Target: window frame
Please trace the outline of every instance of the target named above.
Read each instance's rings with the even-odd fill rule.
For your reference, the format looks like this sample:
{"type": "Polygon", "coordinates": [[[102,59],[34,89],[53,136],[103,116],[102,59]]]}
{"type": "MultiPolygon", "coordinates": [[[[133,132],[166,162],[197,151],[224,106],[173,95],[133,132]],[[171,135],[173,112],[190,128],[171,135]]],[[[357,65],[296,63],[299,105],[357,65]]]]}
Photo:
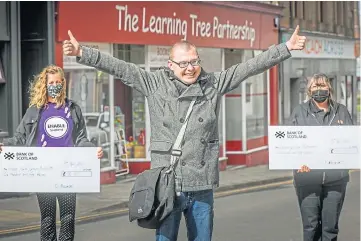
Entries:
{"type": "Polygon", "coordinates": [[[6,80],[4,70],[4,65],[3,65],[1,57],[0,58],[0,84],[2,83],[6,83],[6,80]]]}

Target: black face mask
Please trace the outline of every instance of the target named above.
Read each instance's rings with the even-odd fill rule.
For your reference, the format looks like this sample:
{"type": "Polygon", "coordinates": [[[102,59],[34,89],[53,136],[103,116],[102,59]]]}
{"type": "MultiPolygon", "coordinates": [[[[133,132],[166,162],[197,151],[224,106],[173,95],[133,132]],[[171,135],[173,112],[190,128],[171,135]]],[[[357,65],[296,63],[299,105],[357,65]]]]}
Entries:
{"type": "Polygon", "coordinates": [[[329,98],[329,90],[316,90],[312,92],[312,97],[315,101],[319,103],[323,103],[325,101],[329,98]]]}

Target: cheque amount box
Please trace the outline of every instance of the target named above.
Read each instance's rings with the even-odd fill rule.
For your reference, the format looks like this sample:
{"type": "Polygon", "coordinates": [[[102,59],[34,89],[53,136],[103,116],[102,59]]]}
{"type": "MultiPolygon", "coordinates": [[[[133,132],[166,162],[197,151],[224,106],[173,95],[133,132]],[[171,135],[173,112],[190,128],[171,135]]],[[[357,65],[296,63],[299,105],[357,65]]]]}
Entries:
{"type": "Polygon", "coordinates": [[[63,171],[62,174],[63,177],[90,177],[92,176],[92,172],[90,171],[63,171]]]}

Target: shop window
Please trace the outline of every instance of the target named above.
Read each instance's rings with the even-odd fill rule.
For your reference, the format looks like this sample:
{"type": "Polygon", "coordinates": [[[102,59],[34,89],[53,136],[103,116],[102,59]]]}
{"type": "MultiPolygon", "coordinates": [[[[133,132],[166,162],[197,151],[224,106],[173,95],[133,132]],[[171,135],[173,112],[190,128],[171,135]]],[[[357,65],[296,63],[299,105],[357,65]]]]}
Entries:
{"type": "MultiPolygon", "coordinates": [[[[145,96],[136,90],[125,85],[118,79],[115,79],[114,98],[114,103],[116,108],[120,108],[123,114],[124,114],[125,124],[126,153],[128,159],[146,159],[146,137],[147,133],[146,126],[146,118],[145,111],[146,107],[145,100],[145,96]]],[[[132,63],[136,64],[141,68],[145,69],[145,46],[139,45],[115,44],[114,47],[114,57],[132,63]]]]}
{"type": "MultiPolygon", "coordinates": [[[[254,90],[250,97],[251,101],[247,105],[246,113],[247,133],[247,139],[264,138],[262,137],[267,136],[266,130],[267,124],[267,100],[268,96],[266,82],[266,73],[263,73],[256,76],[251,77],[246,81],[253,82],[254,90]]],[[[253,147],[248,147],[249,150],[253,147]]]]}
{"type": "Polygon", "coordinates": [[[325,19],[325,3],[320,1],[321,2],[318,2],[319,7],[318,8],[319,12],[318,10],[319,22],[322,23],[326,22],[325,19]]]}
{"type": "MultiPolygon", "coordinates": [[[[94,68],[76,63],[75,57],[67,56],[63,56],[63,66],[67,83],[67,96],[81,107],[87,128],[88,139],[96,145],[99,146],[103,146],[104,152],[104,157],[101,162],[101,167],[109,167],[111,163],[110,160],[110,148],[111,144],[110,137],[109,101],[109,75],[97,70],[94,68]]],[[[110,54],[110,44],[102,43],[82,43],[80,44],[98,49],[102,52],[110,54]]]]}
{"type": "Polygon", "coordinates": [[[350,114],[353,115],[353,97],[354,99],[353,90],[354,86],[353,85],[353,76],[340,76],[340,77],[337,82],[338,86],[337,87],[337,99],[334,95],[334,97],[337,101],[338,102],[346,106],[350,114]]]}
{"type": "Polygon", "coordinates": [[[251,102],[252,90],[251,92],[252,84],[253,83],[246,83],[246,103],[247,103],[251,102]]]}
{"type": "MultiPolygon", "coordinates": [[[[242,84],[237,87],[237,88],[226,94],[225,99],[226,97],[226,129],[227,147],[227,151],[241,151],[242,149],[241,143],[243,134],[242,129],[243,122],[242,120],[242,116],[244,113],[245,107],[242,106],[242,84]]],[[[245,50],[235,49],[225,49],[225,69],[229,68],[234,65],[242,62],[242,57],[245,50]]]]}
{"type": "Polygon", "coordinates": [[[200,58],[202,62],[201,63],[203,69],[207,72],[215,72],[220,71],[222,70],[222,66],[221,49],[215,48],[197,48],[198,53],[200,58]]]}
{"type": "Polygon", "coordinates": [[[346,76],[340,76],[339,82],[338,83],[339,87],[337,89],[337,94],[338,94],[337,98],[338,102],[346,106],[347,105],[346,102],[347,101],[346,96],[346,76]]]}
{"type": "Polygon", "coordinates": [[[118,44],[114,45],[114,56],[119,59],[123,60],[127,62],[133,63],[141,66],[144,67],[145,61],[145,50],[144,45],[137,45],[121,44],[118,44]]]}
{"type": "Polygon", "coordinates": [[[353,76],[346,76],[346,105],[348,110],[351,115],[352,117],[353,115],[353,101],[354,97],[353,92],[354,85],[353,76]]]}
{"type": "MultiPolygon", "coordinates": [[[[267,135],[268,118],[267,111],[268,102],[267,83],[267,72],[265,72],[246,79],[243,83],[226,95],[226,125],[227,151],[244,151],[267,145],[264,140],[267,135]],[[245,137],[252,142],[247,142],[247,149],[245,150],[241,147],[245,137]],[[245,129],[246,133],[243,133],[243,126],[245,129]],[[243,98],[243,92],[246,96],[243,98]]],[[[243,63],[261,53],[263,51],[225,49],[225,68],[228,68],[236,64],[243,63]]]]}
{"type": "Polygon", "coordinates": [[[305,19],[305,3],[303,2],[295,2],[296,9],[295,7],[296,13],[296,17],[300,19],[305,19]]]}
{"type": "Polygon", "coordinates": [[[75,102],[81,107],[87,130],[88,139],[97,146],[103,146],[105,158],[101,160],[101,167],[109,167],[111,163],[110,158],[110,147],[111,143],[110,138],[110,130],[109,107],[109,99],[103,98],[108,95],[109,90],[108,87],[108,75],[94,69],[65,69],[65,73],[68,84],[68,97],[75,102]]]}
{"type": "Polygon", "coordinates": [[[293,18],[304,19],[305,11],[305,7],[304,2],[291,2],[291,9],[293,10],[292,13],[293,18]]]}
{"type": "Polygon", "coordinates": [[[344,26],[344,9],[345,3],[343,2],[335,2],[336,9],[335,7],[336,24],[339,25],[344,26]]]}
{"type": "Polygon", "coordinates": [[[6,81],[5,80],[5,76],[3,66],[1,56],[0,58],[0,83],[5,83],[6,81]]]}
{"type": "MultiPolygon", "coordinates": [[[[246,90],[246,104],[245,102],[246,110],[245,109],[246,118],[247,140],[253,139],[257,141],[251,143],[258,143],[254,145],[252,144],[247,145],[248,150],[259,147],[265,145],[264,141],[264,137],[267,136],[268,117],[267,110],[268,105],[267,80],[267,72],[263,72],[263,73],[253,76],[247,79],[245,84],[246,90]]],[[[263,51],[259,51],[245,50],[244,57],[244,62],[254,57],[263,51]]]]}

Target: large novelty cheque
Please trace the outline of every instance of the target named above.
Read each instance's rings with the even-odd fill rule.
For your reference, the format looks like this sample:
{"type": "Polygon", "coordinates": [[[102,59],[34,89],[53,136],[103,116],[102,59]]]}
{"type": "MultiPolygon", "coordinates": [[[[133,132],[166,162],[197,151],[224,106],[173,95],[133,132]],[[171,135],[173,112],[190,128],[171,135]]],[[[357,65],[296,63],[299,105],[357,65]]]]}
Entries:
{"type": "Polygon", "coordinates": [[[284,169],[300,169],[301,165],[306,165],[311,169],[360,169],[361,133],[361,126],[269,126],[269,169],[273,169],[277,170],[284,169]]]}
{"type": "Polygon", "coordinates": [[[100,192],[100,162],[97,158],[97,147],[49,147],[45,148],[39,147],[12,147],[4,146],[0,155],[0,192],[46,192],[89,193],[100,192]]]}

